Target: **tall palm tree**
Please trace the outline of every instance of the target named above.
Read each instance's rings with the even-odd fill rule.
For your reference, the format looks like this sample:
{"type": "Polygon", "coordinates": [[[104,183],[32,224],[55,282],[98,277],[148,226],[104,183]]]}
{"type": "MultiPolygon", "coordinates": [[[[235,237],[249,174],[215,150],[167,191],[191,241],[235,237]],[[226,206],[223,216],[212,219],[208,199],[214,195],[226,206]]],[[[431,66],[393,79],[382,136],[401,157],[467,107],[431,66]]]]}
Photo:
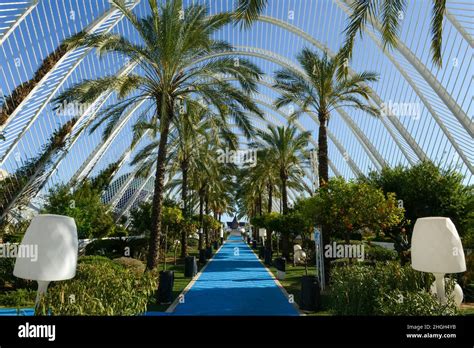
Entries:
{"type": "Polygon", "coordinates": [[[111,0],[111,2],[124,16],[131,23],[139,37],[138,43],[133,42],[122,36],[112,33],[89,34],[79,35],[66,43],[71,47],[85,46],[95,47],[100,54],[111,52],[118,54],[137,64],[139,73],[131,73],[126,76],[118,77],[114,75],[92,80],[86,80],[70,88],[59,96],[55,101],[60,103],[73,101],[84,103],[93,101],[104,92],[110,90],[116,91],[120,100],[115,106],[106,109],[98,119],[98,124],[107,121],[108,129],[113,127],[127,110],[143,100],[147,101],[151,107],[145,117],[147,122],[155,124],[155,130],[160,134],[156,164],[155,187],[153,197],[152,221],[146,270],[154,269],[158,262],[159,244],[161,229],[165,166],[168,150],[168,137],[171,125],[182,120],[179,110],[184,102],[191,97],[201,98],[224,119],[231,117],[248,133],[251,127],[246,110],[261,115],[260,111],[250,98],[250,94],[257,90],[256,80],[260,78],[261,72],[255,65],[244,59],[240,59],[237,67],[233,59],[228,57],[208,59],[212,55],[233,49],[228,43],[213,39],[213,34],[232,21],[232,15],[225,13],[209,16],[208,9],[205,5],[191,5],[183,9],[183,0],[166,0],[159,6],[156,0],[148,0],[151,15],[140,19],[126,7],[125,0],[111,0]],[[230,75],[238,80],[238,87],[220,77],[230,75]]]}
{"type": "MultiPolygon", "coordinates": [[[[281,187],[282,210],[284,215],[288,213],[288,181],[291,177],[299,179],[299,181],[303,181],[304,174],[302,168],[309,158],[308,145],[311,134],[310,132],[298,132],[297,128],[291,124],[286,127],[280,127],[268,126],[268,132],[262,131],[258,131],[258,138],[259,147],[266,151],[266,156],[273,165],[279,176],[281,187]]],[[[282,252],[285,257],[289,258],[289,233],[283,234],[282,252]]]]}
{"type": "MultiPolygon", "coordinates": [[[[362,110],[373,116],[379,115],[379,110],[368,103],[369,97],[369,90],[367,83],[377,81],[377,74],[370,72],[362,72],[351,76],[343,75],[338,79],[338,71],[341,65],[341,54],[332,59],[328,58],[327,53],[321,56],[317,53],[306,48],[296,57],[306,76],[292,70],[286,69],[276,72],[276,87],[282,90],[282,95],[274,102],[277,107],[292,104],[298,105],[299,109],[294,113],[293,118],[305,112],[312,112],[317,114],[319,123],[318,146],[318,167],[320,188],[324,189],[329,179],[328,160],[327,125],[329,121],[331,111],[339,107],[348,107],[362,110]]],[[[324,245],[328,245],[330,241],[329,231],[326,226],[321,226],[324,245]]],[[[325,277],[328,282],[330,267],[329,260],[325,257],[325,277]]]]}
{"type": "MultiPolygon", "coordinates": [[[[361,35],[368,21],[371,17],[381,22],[382,39],[385,46],[396,47],[400,28],[401,19],[404,12],[406,12],[407,4],[407,0],[353,0],[348,2],[352,12],[348,19],[348,23],[344,31],[345,35],[345,42],[343,50],[341,52],[343,58],[351,59],[355,38],[359,32],[361,35]]],[[[431,50],[433,63],[438,67],[442,67],[442,56],[441,52],[442,46],[443,18],[446,11],[446,0],[432,0],[431,29],[431,50]]],[[[257,20],[260,15],[268,3],[268,0],[239,0],[237,8],[234,14],[235,21],[242,23],[243,27],[250,27],[253,21],[257,20]]]]}
{"type": "Polygon", "coordinates": [[[279,176],[281,186],[282,204],[283,215],[288,212],[288,182],[290,174],[301,173],[300,181],[303,176],[303,170],[294,170],[302,167],[309,157],[307,149],[309,140],[311,135],[310,132],[298,132],[297,128],[291,124],[286,127],[280,127],[268,126],[268,132],[264,131],[258,131],[258,145],[261,149],[266,151],[267,158],[273,165],[279,176]]]}
{"type": "Polygon", "coordinates": [[[341,65],[339,55],[332,59],[325,54],[321,56],[316,52],[306,48],[298,54],[297,59],[305,74],[288,69],[279,70],[275,74],[276,82],[275,87],[281,90],[282,94],[275,100],[275,105],[279,108],[292,103],[299,107],[292,116],[296,117],[306,112],[312,112],[317,114],[319,123],[318,146],[318,166],[320,187],[325,186],[329,179],[328,164],[327,126],[331,111],[339,107],[351,107],[365,111],[372,115],[379,115],[378,109],[368,104],[369,96],[369,89],[365,83],[377,81],[378,77],[374,72],[364,72],[356,74],[350,77],[344,76],[339,80],[336,73],[341,65]]]}
{"type": "MultiPolygon", "coordinates": [[[[174,181],[180,186],[181,194],[183,216],[190,219],[189,191],[189,173],[199,169],[200,153],[200,145],[211,142],[218,144],[225,142],[231,146],[236,142],[236,138],[226,122],[222,122],[220,117],[198,103],[189,101],[185,110],[187,117],[183,117],[183,122],[176,123],[175,129],[171,132],[170,137],[171,150],[170,153],[171,163],[170,174],[171,178],[177,170],[181,170],[181,177],[174,181]]],[[[181,257],[185,257],[187,253],[187,234],[183,229],[181,237],[181,257]]]]}

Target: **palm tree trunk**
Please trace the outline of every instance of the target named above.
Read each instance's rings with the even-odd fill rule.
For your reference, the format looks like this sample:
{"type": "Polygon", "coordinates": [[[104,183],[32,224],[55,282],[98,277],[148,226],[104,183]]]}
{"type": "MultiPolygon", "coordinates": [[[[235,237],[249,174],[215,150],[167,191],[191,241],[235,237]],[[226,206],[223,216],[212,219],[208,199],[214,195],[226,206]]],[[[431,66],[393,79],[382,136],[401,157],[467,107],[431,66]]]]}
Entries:
{"type": "Polygon", "coordinates": [[[159,144],[155,179],[155,183],[151,216],[152,224],[149,242],[149,246],[146,269],[147,271],[151,271],[157,266],[158,262],[161,233],[162,213],[162,207],[164,188],[165,163],[167,155],[167,143],[170,125],[170,120],[165,117],[161,119],[162,125],[159,144]]]}
{"type": "Polygon", "coordinates": [[[270,184],[268,186],[268,213],[270,213],[272,212],[272,208],[273,190],[273,186],[274,185],[270,184]]]}
{"type": "MultiPolygon", "coordinates": [[[[280,175],[282,183],[282,205],[283,215],[286,215],[288,212],[288,207],[287,186],[287,178],[284,172],[282,171],[280,175]]],[[[289,235],[290,231],[286,231],[282,233],[281,232],[282,238],[282,254],[288,261],[290,256],[290,252],[289,247],[290,249],[289,235]]]]}
{"type": "MultiPolygon", "coordinates": [[[[329,179],[328,168],[328,156],[327,133],[327,112],[321,110],[318,115],[319,122],[320,124],[319,128],[318,141],[318,160],[319,182],[320,188],[324,189],[327,185],[329,179]]],[[[323,251],[325,246],[330,244],[330,232],[328,226],[322,225],[321,230],[323,245],[323,251]]],[[[330,268],[331,264],[329,258],[324,257],[324,275],[326,284],[329,284],[330,268]]]]}
{"type": "Polygon", "coordinates": [[[263,214],[263,204],[262,193],[260,190],[258,198],[259,211],[259,215],[262,216],[263,214]]]}
{"type": "Polygon", "coordinates": [[[328,154],[327,131],[327,118],[325,112],[320,112],[319,116],[319,120],[320,126],[319,125],[318,144],[318,163],[319,179],[319,183],[320,187],[325,186],[329,179],[328,168],[328,154]]]}
{"type": "MultiPolygon", "coordinates": [[[[209,228],[208,224],[206,222],[205,231],[205,238],[206,248],[208,248],[210,247],[209,228]]],[[[207,217],[209,214],[209,196],[207,192],[206,191],[205,200],[205,211],[207,217]]]]}
{"type": "Polygon", "coordinates": [[[266,233],[266,247],[270,252],[272,249],[272,232],[271,230],[267,228],[266,233]]]}
{"type": "MultiPolygon", "coordinates": [[[[184,219],[188,217],[187,191],[188,187],[188,160],[184,159],[181,164],[182,176],[182,189],[181,191],[182,195],[183,209],[183,213],[184,219]]],[[[181,233],[181,258],[187,257],[187,233],[184,228],[181,233]]]]}
{"type": "Polygon", "coordinates": [[[282,182],[282,205],[283,215],[286,215],[288,212],[288,205],[287,186],[287,179],[282,174],[281,178],[282,182]]]}
{"type": "Polygon", "coordinates": [[[201,190],[199,190],[199,215],[200,227],[199,236],[198,249],[201,250],[203,249],[203,233],[200,232],[203,232],[203,219],[204,199],[204,195],[201,188],[201,190]]]}

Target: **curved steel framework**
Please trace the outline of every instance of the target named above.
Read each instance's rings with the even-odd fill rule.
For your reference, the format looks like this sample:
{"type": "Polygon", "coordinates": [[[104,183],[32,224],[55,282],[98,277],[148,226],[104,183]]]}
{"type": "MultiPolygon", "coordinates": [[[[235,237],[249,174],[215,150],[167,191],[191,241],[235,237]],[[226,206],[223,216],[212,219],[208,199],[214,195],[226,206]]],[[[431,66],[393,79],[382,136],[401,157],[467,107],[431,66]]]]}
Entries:
{"type": "MultiPolygon", "coordinates": [[[[412,37],[418,28],[418,22],[402,33],[394,50],[385,50],[381,41],[380,24],[372,18],[364,31],[367,38],[361,45],[374,56],[372,62],[380,64],[382,77],[388,75],[378,85],[370,87],[371,103],[382,109],[389,100],[405,100],[418,103],[422,108],[423,122],[402,119],[388,110],[388,116],[369,121],[367,115],[344,108],[338,108],[332,113],[335,120],[328,129],[330,144],[330,167],[333,175],[358,176],[399,162],[412,165],[421,160],[430,159],[445,166],[458,166],[467,183],[473,183],[474,165],[474,133],[472,93],[472,64],[473,32],[464,18],[473,18],[474,10],[448,0],[444,26],[445,35],[455,41],[447,46],[443,60],[454,59],[463,66],[457,70],[448,65],[436,71],[429,61],[429,38],[412,37]]],[[[235,45],[235,51],[212,56],[234,55],[247,57],[262,67],[267,74],[259,83],[261,90],[254,100],[267,111],[265,120],[253,119],[254,126],[264,130],[264,124],[283,124],[288,121],[288,114],[273,107],[273,99],[278,93],[270,76],[275,68],[284,67],[303,73],[294,60],[296,52],[289,43],[281,48],[275,43],[282,35],[296,47],[311,46],[334,57],[340,39],[330,41],[331,30],[341,32],[350,10],[346,0],[316,1],[299,5],[281,2],[271,6],[259,19],[250,31],[239,32],[228,30],[217,35],[235,45]],[[321,25],[334,18],[333,28],[312,28],[303,19],[299,21],[288,15],[293,11],[306,18],[322,18],[321,25]],[[247,44],[247,40],[253,29],[256,38],[247,44]],[[265,32],[270,42],[264,42],[265,32]]],[[[97,33],[111,31],[130,36],[134,34],[132,28],[106,0],[97,0],[97,9],[87,7],[79,0],[69,0],[75,2],[72,11],[80,17],[80,22],[45,17],[47,10],[62,7],[61,2],[39,0],[21,1],[11,0],[4,20],[0,22],[0,43],[3,54],[0,66],[0,100],[34,74],[33,67],[61,44],[61,39],[81,30],[97,33]],[[40,27],[46,46],[33,43],[40,36],[33,24],[35,20],[42,24],[43,18],[47,29],[40,27]],[[22,56],[20,61],[28,61],[30,66],[18,65],[14,55],[22,56]],[[31,41],[31,49],[20,49],[31,41]]],[[[31,178],[34,182],[26,187],[35,197],[41,189],[62,182],[77,182],[95,173],[113,161],[120,160],[111,188],[103,197],[113,208],[117,207],[118,216],[127,216],[131,208],[141,201],[151,199],[149,187],[153,185],[153,174],[134,182],[137,169],[129,165],[127,159],[135,150],[128,145],[133,119],[145,102],[131,109],[118,123],[106,139],[100,139],[98,134],[85,132],[98,111],[115,97],[112,93],[107,93],[81,114],[68,137],[66,150],[54,155],[47,171],[31,178]]],[[[0,169],[13,175],[16,168],[36,154],[56,127],[50,101],[63,89],[85,78],[92,78],[109,73],[126,74],[134,68],[118,57],[105,57],[107,69],[103,69],[91,49],[81,47],[64,53],[19,104],[1,127],[3,138],[0,142],[0,169]]],[[[317,131],[318,121],[314,113],[306,111],[304,119],[294,123],[301,130],[317,131]]],[[[199,0],[210,4],[211,11],[218,12],[231,9],[232,0],[199,0]]],[[[371,63],[356,59],[349,64],[349,74],[368,69],[371,63]]],[[[127,5],[139,15],[147,15],[147,7],[139,0],[129,0],[127,5]]],[[[424,6],[410,4],[414,16],[422,16],[424,6]]],[[[421,27],[426,26],[430,18],[418,17],[421,27]]],[[[138,143],[146,142],[147,132],[138,143]]],[[[311,143],[316,148],[317,144],[313,136],[311,143]]],[[[306,173],[310,180],[313,173],[306,173]]]]}

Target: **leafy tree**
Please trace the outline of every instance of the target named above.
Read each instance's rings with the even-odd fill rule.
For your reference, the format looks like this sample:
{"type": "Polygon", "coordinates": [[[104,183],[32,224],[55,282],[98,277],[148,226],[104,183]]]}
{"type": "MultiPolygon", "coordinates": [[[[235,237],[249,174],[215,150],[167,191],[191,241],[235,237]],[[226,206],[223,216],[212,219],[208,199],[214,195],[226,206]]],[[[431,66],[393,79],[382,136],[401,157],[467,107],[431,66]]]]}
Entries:
{"type": "Polygon", "coordinates": [[[73,190],[68,185],[62,185],[50,190],[49,194],[42,212],[47,213],[69,216],[74,218],[77,226],[78,236],[80,239],[89,238],[100,238],[115,234],[116,230],[115,224],[112,212],[110,212],[109,207],[101,201],[100,192],[92,188],[92,186],[89,181],[84,181],[77,189],[73,190]]]}
{"type": "MultiPolygon", "coordinates": [[[[405,218],[407,222],[405,227],[409,241],[415,223],[418,218],[430,216],[443,216],[451,218],[465,244],[473,243],[474,229],[474,186],[467,186],[463,184],[463,176],[453,169],[443,169],[428,161],[424,161],[410,168],[399,166],[392,168],[383,168],[381,172],[372,172],[365,178],[360,178],[360,182],[365,182],[381,189],[386,193],[393,192],[405,210],[405,218]]],[[[395,240],[402,229],[394,229],[390,235],[395,240]]]]}
{"type": "MultiPolygon", "coordinates": [[[[395,196],[392,192],[385,195],[383,191],[368,184],[351,181],[347,182],[342,178],[334,178],[329,180],[327,185],[317,190],[314,196],[300,201],[294,207],[315,226],[325,226],[326,237],[342,238],[349,244],[351,234],[356,231],[364,231],[373,233],[382,232],[402,222],[404,210],[398,206],[395,196]]],[[[325,278],[329,281],[330,264],[329,259],[325,258],[325,278]]],[[[322,241],[326,245],[330,243],[330,238],[322,241]]]]}
{"type": "Polygon", "coordinates": [[[349,242],[351,234],[356,231],[365,231],[373,233],[382,232],[393,226],[399,225],[403,218],[403,208],[399,207],[394,193],[389,193],[385,194],[382,190],[374,187],[368,184],[351,181],[346,181],[342,178],[335,178],[330,180],[327,189],[319,189],[314,196],[302,201],[298,203],[298,206],[306,217],[310,219],[316,225],[325,225],[329,227],[333,237],[342,238],[349,242]]]}

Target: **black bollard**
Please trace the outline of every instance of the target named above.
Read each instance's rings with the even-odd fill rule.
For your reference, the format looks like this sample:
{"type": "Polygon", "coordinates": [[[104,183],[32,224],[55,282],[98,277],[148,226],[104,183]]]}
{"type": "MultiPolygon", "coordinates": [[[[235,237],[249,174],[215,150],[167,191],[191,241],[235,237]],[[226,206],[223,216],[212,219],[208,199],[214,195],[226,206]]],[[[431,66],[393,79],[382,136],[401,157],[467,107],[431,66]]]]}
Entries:
{"type": "Polygon", "coordinates": [[[192,278],[193,277],[197,274],[197,266],[196,257],[194,256],[187,256],[185,259],[185,265],[184,276],[188,278],[192,278]]]}
{"type": "Polygon", "coordinates": [[[172,302],[172,294],[174,282],[174,272],[172,271],[161,271],[159,277],[158,298],[158,302],[161,304],[168,304],[172,302]]]}
{"type": "Polygon", "coordinates": [[[301,302],[300,307],[302,310],[315,311],[319,309],[321,305],[320,290],[320,286],[318,281],[315,276],[303,276],[301,279],[301,302]]]}
{"type": "Polygon", "coordinates": [[[206,251],[205,249],[201,249],[200,251],[199,249],[199,263],[202,264],[206,263],[206,251]]]}
{"type": "Polygon", "coordinates": [[[212,247],[210,246],[205,248],[207,249],[205,250],[206,254],[205,253],[206,259],[211,259],[213,254],[212,249],[212,247]]]}
{"type": "Polygon", "coordinates": [[[265,265],[271,265],[272,263],[272,250],[265,248],[264,257],[264,261],[265,265]]]}

